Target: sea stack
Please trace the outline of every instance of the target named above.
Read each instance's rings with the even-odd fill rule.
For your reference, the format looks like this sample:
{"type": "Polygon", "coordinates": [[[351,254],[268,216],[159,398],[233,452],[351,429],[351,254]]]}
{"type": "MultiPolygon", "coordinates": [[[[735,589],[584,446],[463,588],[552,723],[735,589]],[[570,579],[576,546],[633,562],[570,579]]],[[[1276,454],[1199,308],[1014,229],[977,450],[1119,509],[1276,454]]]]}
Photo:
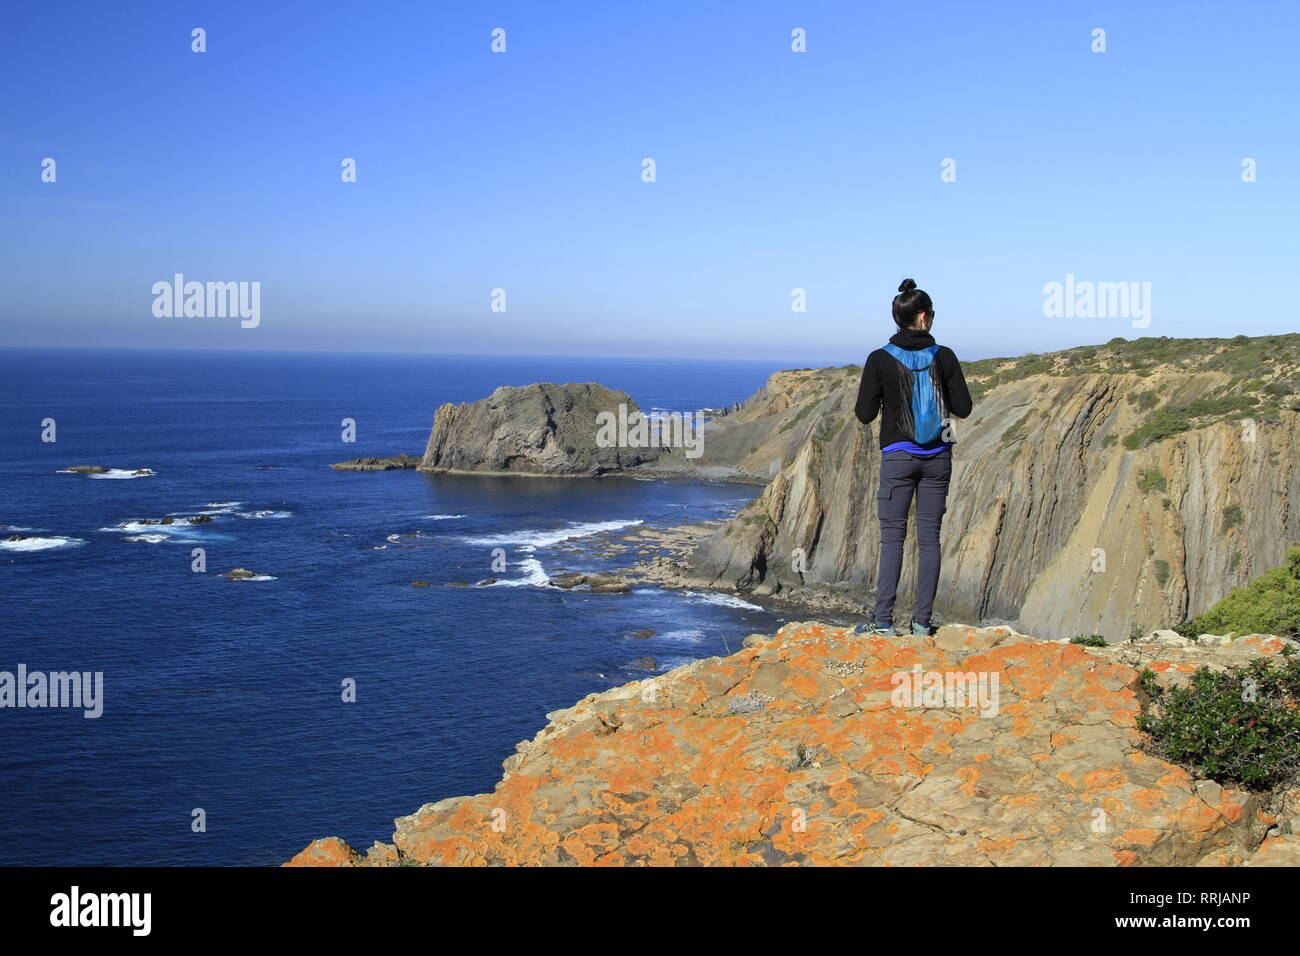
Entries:
{"type": "Polygon", "coordinates": [[[540,383],[521,387],[499,387],[486,399],[464,404],[445,404],[437,409],[430,437],[419,470],[437,473],[483,473],[569,477],[593,477],[630,469],[657,461],[661,450],[654,447],[602,447],[598,440],[600,414],[629,415],[641,411],[629,394],[593,383],[565,384],[540,383]]]}

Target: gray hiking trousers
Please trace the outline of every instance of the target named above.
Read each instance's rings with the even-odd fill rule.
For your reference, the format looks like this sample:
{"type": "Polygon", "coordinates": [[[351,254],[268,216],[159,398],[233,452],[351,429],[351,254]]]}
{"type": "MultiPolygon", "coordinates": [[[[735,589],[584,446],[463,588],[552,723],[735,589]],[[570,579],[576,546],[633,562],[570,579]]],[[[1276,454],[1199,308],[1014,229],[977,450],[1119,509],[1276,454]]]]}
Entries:
{"type": "Polygon", "coordinates": [[[892,623],[898,583],[901,571],[909,511],[914,495],[916,500],[916,534],[919,560],[913,621],[930,625],[940,568],[940,531],[951,474],[951,450],[946,450],[932,456],[922,456],[903,451],[893,451],[883,455],[877,500],[880,529],[880,548],[874,617],[875,623],[892,623]]]}

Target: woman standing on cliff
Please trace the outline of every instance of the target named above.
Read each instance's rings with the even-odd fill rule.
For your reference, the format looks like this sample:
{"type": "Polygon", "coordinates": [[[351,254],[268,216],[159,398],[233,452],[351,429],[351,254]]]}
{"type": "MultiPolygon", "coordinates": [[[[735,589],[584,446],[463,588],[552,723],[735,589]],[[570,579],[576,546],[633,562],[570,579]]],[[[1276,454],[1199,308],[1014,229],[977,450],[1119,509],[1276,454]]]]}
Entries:
{"type": "MultiPolygon", "coordinates": [[[[931,617],[940,569],[940,529],[950,480],[952,437],[949,417],[965,418],[972,412],[972,402],[959,361],[951,349],[937,345],[930,333],[935,313],[930,296],[911,279],[904,280],[892,304],[893,318],[898,328],[885,347],[872,351],[864,365],[855,411],[858,419],[868,426],[881,410],[880,443],[882,458],[877,504],[880,527],[880,554],[871,634],[894,636],[893,614],[911,503],[915,494],[919,564],[911,632],[914,636],[932,634],[931,617]]],[[[869,630],[863,624],[855,632],[869,630]]]]}

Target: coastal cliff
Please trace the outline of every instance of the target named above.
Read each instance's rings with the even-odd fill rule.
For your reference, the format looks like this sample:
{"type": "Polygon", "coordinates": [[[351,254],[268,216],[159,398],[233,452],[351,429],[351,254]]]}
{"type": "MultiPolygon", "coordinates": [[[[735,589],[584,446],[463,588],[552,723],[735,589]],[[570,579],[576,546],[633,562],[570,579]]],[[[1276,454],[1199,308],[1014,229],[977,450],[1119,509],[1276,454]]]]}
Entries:
{"type": "MultiPolygon", "coordinates": [[[[1279,348],[1247,373],[1234,369],[1231,344],[1187,350],[1181,365],[1168,360],[1123,371],[1122,350],[1094,361],[1100,371],[1071,370],[1073,352],[1036,357],[1028,375],[1015,375],[1016,362],[972,363],[979,397],[970,420],[956,423],[957,446],[943,531],[943,561],[936,612],[942,617],[1008,623],[1051,639],[1098,632],[1113,640],[1199,614],[1231,590],[1281,562],[1288,546],[1300,540],[1300,412],[1267,401],[1290,387],[1298,369],[1294,354],[1279,348]]],[[[852,418],[856,381],[813,395],[798,405],[800,442],[758,498],[697,548],[675,583],[782,597],[806,604],[867,608],[874,585],[879,534],[875,504],[880,456],[873,428],[863,428],[852,418]]],[[[899,598],[909,597],[916,568],[915,548],[908,544],[899,598]]],[[[1282,343],[1295,350],[1294,335],[1282,343]]]]}
{"type": "MultiPolygon", "coordinates": [[[[954,423],[957,443],[943,536],[943,563],[935,611],[939,618],[1010,624],[1049,639],[1099,632],[1113,641],[1192,617],[1281,560],[1300,536],[1300,334],[1255,338],[1118,340],[1054,353],[965,363],[976,405],[970,419],[954,423]]],[[[440,407],[419,468],[425,471],[574,477],[633,476],[720,479],[765,485],[761,494],[725,525],[698,539],[689,555],[636,568],[642,579],[667,585],[731,591],[823,610],[870,613],[879,535],[875,498],[880,460],[876,424],[864,428],[853,413],[860,366],[779,371],[750,399],[704,422],[697,453],[626,443],[604,448],[597,440],[599,414],[640,411],[628,394],[588,383],[501,388],[481,401],[440,407]]],[[[916,567],[915,547],[908,543],[900,586],[899,619],[907,615],[916,567]]]]}
{"type": "Polygon", "coordinates": [[[288,866],[349,865],[1294,865],[1300,862],[1296,790],[1256,793],[1197,778],[1151,753],[1136,724],[1149,703],[1138,673],[1149,668],[1160,687],[1184,686],[1198,666],[1217,670],[1255,660],[1280,660],[1297,649],[1294,641],[1265,635],[1192,641],[1164,631],[1121,646],[1093,647],[1039,641],[1005,628],[942,627],[933,637],[861,638],[835,626],[789,624],[773,637],[754,635],[731,657],[706,659],[587,698],[549,716],[547,726],[505,761],[503,777],[491,794],[443,799],[397,820],[393,841],[361,854],[336,837],[315,841],[288,866]]]}

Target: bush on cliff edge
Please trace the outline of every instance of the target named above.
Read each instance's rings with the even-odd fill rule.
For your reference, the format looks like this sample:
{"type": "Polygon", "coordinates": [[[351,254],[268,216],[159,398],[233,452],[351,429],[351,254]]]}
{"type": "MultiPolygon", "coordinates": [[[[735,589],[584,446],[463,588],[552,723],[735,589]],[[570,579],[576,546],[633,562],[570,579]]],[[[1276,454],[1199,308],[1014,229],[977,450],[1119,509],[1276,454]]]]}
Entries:
{"type": "Polygon", "coordinates": [[[1300,639],[1300,545],[1288,549],[1285,563],[1266,572],[1251,583],[1235,589],[1211,608],[1178,628],[1181,633],[1192,637],[1204,633],[1269,634],[1300,639]]]}
{"type": "Polygon", "coordinates": [[[1138,678],[1142,689],[1151,697],[1152,706],[1138,718],[1138,728],[1151,737],[1151,749],[1163,759],[1222,784],[1235,784],[1251,790],[1273,790],[1293,780],[1300,765],[1300,660],[1290,660],[1280,667],[1258,658],[1245,667],[1232,667],[1218,673],[1204,667],[1195,672],[1187,686],[1162,688],[1151,669],[1144,669],[1138,678]]]}

